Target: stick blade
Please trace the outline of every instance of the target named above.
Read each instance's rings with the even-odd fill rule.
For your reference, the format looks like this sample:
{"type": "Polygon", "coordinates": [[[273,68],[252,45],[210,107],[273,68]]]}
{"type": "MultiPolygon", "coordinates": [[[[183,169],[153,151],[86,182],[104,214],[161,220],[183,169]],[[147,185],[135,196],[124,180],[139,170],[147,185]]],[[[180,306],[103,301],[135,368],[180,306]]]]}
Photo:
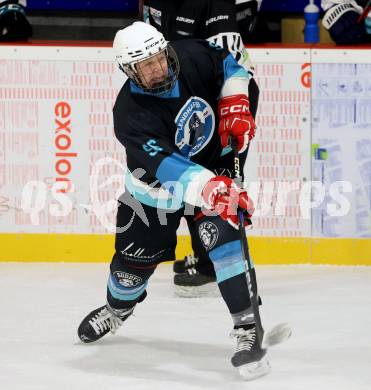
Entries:
{"type": "Polygon", "coordinates": [[[277,325],[269,331],[264,333],[263,341],[262,344],[262,348],[266,349],[266,348],[277,345],[287,340],[291,336],[292,332],[291,326],[287,323],[282,323],[277,325]]]}

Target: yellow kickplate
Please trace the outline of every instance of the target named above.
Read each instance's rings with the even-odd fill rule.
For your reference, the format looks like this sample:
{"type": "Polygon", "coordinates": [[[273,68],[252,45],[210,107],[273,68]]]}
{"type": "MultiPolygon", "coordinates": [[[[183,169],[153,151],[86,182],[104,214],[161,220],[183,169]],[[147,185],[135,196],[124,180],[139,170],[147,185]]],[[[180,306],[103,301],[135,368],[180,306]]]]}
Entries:
{"type": "MultiPolygon", "coordinates": [[[[252,258],[256,264],[321,264],[344,265],[371,265],[371,239],[333,238],[309,238],[249,237],[248,241],[252,258]]],[[[114,251],[114,235],[68,234],[0,234],[0,261],[37,262],[110,262],[114,251]]],[[[191,242],[189,236],[178,236],[177,258],[182,258],[191,252],[191,242]]]]}

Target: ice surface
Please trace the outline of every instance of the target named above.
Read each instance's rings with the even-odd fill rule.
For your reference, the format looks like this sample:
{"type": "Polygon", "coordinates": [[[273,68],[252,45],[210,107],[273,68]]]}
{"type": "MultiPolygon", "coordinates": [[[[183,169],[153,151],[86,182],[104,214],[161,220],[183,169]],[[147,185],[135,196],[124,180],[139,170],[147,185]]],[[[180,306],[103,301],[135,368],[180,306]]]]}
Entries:
{"type": "Polygon", "coordinates": [[[88,312],[104,303],[108,264],[86,264],[0,263],[0,388],[8,390],[19,389],[80,389],[129,390],[153,389],[302,390],[371,390],[371,267],[326,267],[322,266],[258,267],[258,275],[263,304],[262,314],[265,327],[269,328],[280,322],[289,321],[293,328],[293,336],[289,341],[270,350],[269,355],[272,368],[270,375],[252,382],[243,382],[229,362],[236,341],[227,337],[233,325],[221,298],[184,299],[175,297],[173,293],[171,266],[166,264],[159,267],[149,284],[149,297],[135,310],[135,317],[131,317],[114,336],[110,334],[95,344],[83,345],[78,341],[76,330],[81,320],[88,312]]]}

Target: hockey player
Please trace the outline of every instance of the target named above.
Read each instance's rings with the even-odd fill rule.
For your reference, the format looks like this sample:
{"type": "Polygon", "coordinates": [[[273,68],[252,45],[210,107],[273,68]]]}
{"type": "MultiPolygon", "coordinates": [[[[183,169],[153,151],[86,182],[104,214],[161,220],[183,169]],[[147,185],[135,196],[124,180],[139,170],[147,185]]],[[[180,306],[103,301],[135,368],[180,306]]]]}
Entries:
{"type": "Polygon", "coordinates": [[[27,4],[27,0],[0,0],[0,41],[22,41],[26,40],[30,38],[32,34],[32,28],[26,17],[25,9],[27,4]]]}
{"type": "Polygon", "coordinates": [[[159,263],[175,257],[176,233],[181,218],[186,212],[196,219],[196,230],[215,269],[218,286],[234,322],[233,334],[237,339],[237,347],[232,359],[233,366],[238,367],[247,380],[266,374],[270,370],[265,351],[257,341],[256,330],[238,229],[237,207],[242,211],[247,223],[253,212],[253,205],[245,190],[241,189],[230,177],[214,175],[215,167],[233,169],[223,157],[223,152],[232,138],[237,140],[239,152],[243,153],[254,136],[255,125],[249,109],[249,98],[244,94],[250,76],[225,49],[210,46],[206,41],[191,40],[168,43],[154,27],[142,22],[136,22],[117,33],[113,44],[119,67],[129,78],[120,91],[113,109],[115,134],[126,150],[128,171],[125,181],[125,192],[119,199],[115,253],[111,262],[107,288],[107,303],[87,315],[77,330],[82,343],[90,343],[117,329],[134,311],[136,304],[145,300],[148,280],[159,263]]]}
{"type": "Polygon", "coordinates": [[[331,37],[335,42],[337,44],[352,44],[371,43],[371,0],[322,0],[321,5],[325,13],[322,22],[323,26],[329,31],[331,37]]]}
{"type": "Polygon", "coordinates": [[[258,14],[263,0],[235,0],[236,12],[236,19],[238,27],[238,30],[241,35],[242,39],[245,44],[250,43],[258,38],[256,32],[256,28],[258,20],[258,14]]]}
{"type": "Polygon", "coordinates": [[[243,65],[248,61],[248,55],[243,42],[247,42],[249,37],[254,31],[257,14],[261,1],[251,0],[183,0],[176,1],[160,0],[144,0],[143,5],[143,19],[155,27],[162,32],[166,39],[173,40],[191,38],[206,39],[213,43],[228,49],[239,63],[243,65]]]}
{"type": "MultiPolygon", "coordinates": [[[[223,47],[229,51],[240,65],[244,66],[251,76],[253,76],[253,69],[241,35],[239,31],[243,32],[244,38],[248,39],[254,29],[257,12],[261,2],[254,0],[181,0],[177,1],[157,0],[144,0],[143,15],[144,20],[154,26],[161,31],[167,40],[175,40],[189,38],[207,39],[211,43],[223,47]]],[[[214,294],[216,277],[214,269],[201,242],[195,229],[193,218],[186,216],[187,222],[191,237],[194,254],[187,255],[184,260],[175,260],[174,265],[174,277],[175,291],[178,295],[186,297],[196,297],[214,294]]],[[[251,77],[246,92],[250,100],[250,111],[254,119],[257,109],[259,90],[255,80],[251,77]]],[[[213,173],[231,176],[233,171],[227,171],[216,167],[213,173]]],[[[241,156],[241,166],[246,162],[247,150],[241,156]]],[[[231,167],[233,156],[229,150],[229,155],[224,158],[231,159],[231,167]]]]}

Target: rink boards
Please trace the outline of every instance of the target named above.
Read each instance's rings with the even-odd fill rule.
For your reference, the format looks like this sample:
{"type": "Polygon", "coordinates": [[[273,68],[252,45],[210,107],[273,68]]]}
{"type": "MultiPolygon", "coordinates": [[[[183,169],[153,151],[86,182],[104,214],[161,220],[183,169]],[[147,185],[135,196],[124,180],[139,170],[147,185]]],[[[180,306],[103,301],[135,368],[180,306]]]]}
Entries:
{"type": "MultiPolygon", "coordinates": [[[[371,194],[371,56],[369,50],[316,49],[302,48],[292,49],[261,48],[248,50],[256,66],[256,77],[261,90],[257,120],[258,130],[251,147],[245,173],[249,183],[249,190],[258,205],[253,228],[249,233],[252,254],[256,263],[273,264],[310,263],[323,264],[371,264],[371,194]],[[335,181],[348,181],[352,190],[344,194],[350,206],[345,216],[327,215],[328,206],[335,202],[329,195],[329,185],[335,181]],[[318,181],[325,190],[323,202],[308,213],[303,206],[303,194],[310,180],[318,181]],[[286,192],[283,204],[277,198],[286,192]]],[[[124,81],[112,60],[112,50],[106,47],[40,46],[1,46],[0,75],[0,261],[109,261],[112,255],[115,220],[115,200],[122,191],[124,183],[125,154],[123,148],[114,138],[111,110],[117,93],[124,81]],[[53,187],[56,183],[66,192],[61,194],[53,187]],[[57,195],[68,198],[66,202],[57,195]]],[[[183,224],[179,230],[178,257],[187,254],[191,245],[183,224]]]]}

